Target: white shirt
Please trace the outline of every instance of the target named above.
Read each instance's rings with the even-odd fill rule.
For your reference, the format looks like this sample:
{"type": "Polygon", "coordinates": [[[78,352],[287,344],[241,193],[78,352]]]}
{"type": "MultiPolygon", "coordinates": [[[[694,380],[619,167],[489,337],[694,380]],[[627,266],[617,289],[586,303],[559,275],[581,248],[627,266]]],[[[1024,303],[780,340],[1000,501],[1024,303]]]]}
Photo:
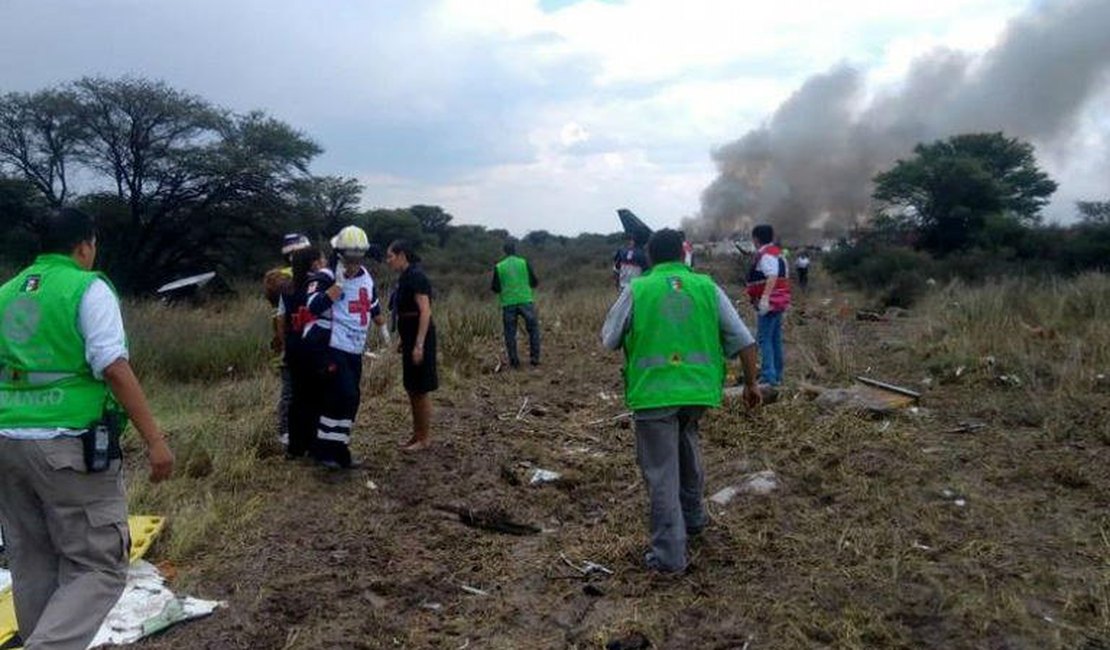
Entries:
{"type": "Polygon", "coordinates": [[[378,303],[374,293],[374,282],[369,272],[363,266],[356,277],[351,278],[343,277],[341,294],[331,307],[332,331],[330,341],[331,347],[353,354],[361,354],[365,348],[368,330],[372,322],[371,311],[378,309],[378,303]]]}
{"type": "MultiPolygon", "coordinates": [[[[118,299],[106,283],[100,279],[95,279],[82,297],[78,312],[78,329],[85,341],[85,357],[96,379],[102,379],[104,370],[116,360],[129,358],[121,313],[118,299]]],[[[61,428],[20,428],[16,429],[0,429],[0,437],[43,440],[63,435],[78,435],[84,431],[61,428]]]]}
{"type": "Polygon", "coordinates": [[[766,253],[764,250],[767,247],[765,246],[760,249],[761,255],[757,268],[766,278],[779,277],[779,256],[766,253]]]}

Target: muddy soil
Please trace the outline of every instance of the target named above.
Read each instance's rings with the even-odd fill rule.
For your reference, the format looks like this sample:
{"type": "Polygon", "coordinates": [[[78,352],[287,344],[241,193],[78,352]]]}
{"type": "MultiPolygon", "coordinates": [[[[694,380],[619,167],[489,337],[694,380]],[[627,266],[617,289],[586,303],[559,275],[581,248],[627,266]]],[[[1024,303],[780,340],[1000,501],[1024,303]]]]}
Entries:
{"type": "MultiPolygon", "coordinates": [[[[364,468],[338,475],[275,456],[266,460],[257,482],[266,502],[250,531],[216,542],[189,567],[179,567],[189,592],[228,601],[228,608],[140,644],[145,648],[597,648],[641,635],[659,648],[903,647],[1068,647],[1102,641],[1107,621],[1107,548],[1099,530],[1107,510],[1106,447],[1070,448],[1007,416],[1020,394],[984,401],[978,390],[939,386],[925,395],[926,415],[823,414],[793,388],[755,416],[732,404],[707,416],[702,426],[708,495],[756,470],[773,469],[784,482],[779,492],[711,507],[712,525],[691,543],[692,567],[683,577],[658,577],[644,571],[646,497],[634,460],[633,436],[621,397],[620,356],[599,350],[594,339],[547,329],[542,367],[494,372],[492,360],[476,381],[450,381],[436,394],[435,445],[413,456],[397,450],[409,427],[407,405],[395,384],[377,395],[373,372],[399,372],[395,365],[370,368],[353,446],[364,468]],[[493,514],[541,529],[537,535],[511,535],[466,526],[443,506],[493,514]],[[528,481],[537,467],[562,473],[557,482],[531,486],[528,481]],[[948,433],[970,416],[990,423],[986,430],[948,433]],[[572,567],[589,561],[613,571],[586,575],[572,567]]],[[[870,324],[816,305],[798,313],[788,328],[788,346],[806,346],[819,328],[839,327],[859,373],[868,368],[888,381],[917,382],[922,374],[889,344],[912,337],[912,319],[870,324]]],[[[492,340],[480,356],[491,360],[498,347],[492,340]]],[[[788,365],[799,354],[788,347],[788,365]]]]}

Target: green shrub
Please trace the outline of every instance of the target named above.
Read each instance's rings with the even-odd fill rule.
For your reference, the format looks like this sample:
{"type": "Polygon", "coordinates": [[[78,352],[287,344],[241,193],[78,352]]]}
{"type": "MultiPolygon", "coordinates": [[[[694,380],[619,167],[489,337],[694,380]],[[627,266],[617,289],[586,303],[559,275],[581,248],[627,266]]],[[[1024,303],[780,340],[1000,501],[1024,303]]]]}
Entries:
{"type": "Polygon", "coordinates": [[[909,307],[927,290],[929,278],[933,277],[936,263],[929,255],[903,246],[875,243],[868,243],[860,245],[839,247],[826,256],[825,263],[830,272],[846,283],[865,292],[885,306],[909,307]]]}

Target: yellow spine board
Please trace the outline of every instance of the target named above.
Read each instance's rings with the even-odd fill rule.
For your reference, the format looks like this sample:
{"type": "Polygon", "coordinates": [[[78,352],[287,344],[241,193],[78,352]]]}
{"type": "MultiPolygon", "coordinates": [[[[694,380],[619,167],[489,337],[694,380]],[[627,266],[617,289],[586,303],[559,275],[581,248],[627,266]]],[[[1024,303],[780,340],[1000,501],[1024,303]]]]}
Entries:
{"type": "MultiPolygon", "coordinates": [[[[165,525],[165,518],[153,516],[129,516],[128,523],[131,541],[130,562],[134,562],[142,558],[150,548],[154,540],[161,532],[165,525]]],[[[17,624],[15,616],[11,590],[0,591],[0,647],[17,634],[17,624]]]]}

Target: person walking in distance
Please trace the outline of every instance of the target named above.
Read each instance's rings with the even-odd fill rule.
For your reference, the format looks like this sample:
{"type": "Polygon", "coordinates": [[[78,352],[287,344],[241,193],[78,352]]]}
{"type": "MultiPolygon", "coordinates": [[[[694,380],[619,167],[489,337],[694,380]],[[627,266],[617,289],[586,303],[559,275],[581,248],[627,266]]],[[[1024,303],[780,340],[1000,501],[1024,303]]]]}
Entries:
{"type": "Polygon", "coordinates": [[[386,255],[386,263],[400,274],[392,303],[396,308],[403,372],[403,384],[409,397],[413,421],[412,437],[402,445],[402,450],[412,452],[424,450],[431,444],[430,432],[432,409],[430,393],[439,388],[436,361],[436,331],[431,309],[432,285],[420,265],[420,259],[410,242],[398,239],[389,245],[386,255]]]}
{"type": "Polygon", "coordinates": [[[526,259],[517,255],[515,244],[507,241],[502,248],[506,256],[495,265],[491,286],[493,292],[498,293],[502,312],[503,332],[507,354],[511,367],[516,368],[520,366],[516,338],[518,319],[523,318],[529,339],[530,362],[532,366],[538,366],[540,362],[540,331],[534,303],[533,290],[538,284],[534,271],[526,259]]]}
{"type": "Polygon", "coordinates": [[[804,292],[807,288],[808,284],[808,276],[810,263],[810,259],[807,252],[803,249],[799,254],[795,261],[795,266],[799,288],[804,292]]]}
{"type": "Polygon", "coordinates": [[[791,302],[791,294],[786,263],[781,254],[781,250],[774,244],[774,231],[771,225],[761,224],[752,229],[752,238],[757,250],[747,276],[746,292],[757,311],[757,337],[760,353],[760,379],[762,383],[774,386],[780,385],[783,379],[784,363],[782,332],[783,317],[791,302]]]}
{"type": "Polygon", "coordinates": [[[644,562],[649,569],[664,572],[683,572],[688,564],[686,544],[688,536],[700,533],[707,523],[702,498],[704,479],[698,440],[699,419],[707,408],[721,405],[726,359],[740,355],[745,382],[744,399],[751,409],[762,403],[756,380],[755,342],[723,290],[707,275],[696,273],[683,263],[682,234],[669,228],[655,232],[649,240],[647,253],[653,269],[647,274],[632,281],[609,310],[600,335],[605,348],[624,349],[625,400],[634,414],[637,460],[649,493],[651,543],[644,562]]]}
{"type": "Polygon", "coordinates": [[[627,287],[631,280],[645,273],[650,266],[648,258],[634,236],[629,236],[625,247],[618,250],[613,257],[613,275],[615,284],[618,291],[627,287]]]}
{"type": "Polygon", "coordinates": [[[84,650],[125,588],[130,541],[119,438],[128,417],[146,445],[152,483],[164,480],[172,474],[174,458],[131,367],[118,299],[106,277],[91,270],[98,250],[94,219],[79,210],[64,208],[47,213],[39,225],[41,255],[0,288],[0,465],[0,519],[13,580],[13,598],[20,635],[27,650],[84,650]]]}

